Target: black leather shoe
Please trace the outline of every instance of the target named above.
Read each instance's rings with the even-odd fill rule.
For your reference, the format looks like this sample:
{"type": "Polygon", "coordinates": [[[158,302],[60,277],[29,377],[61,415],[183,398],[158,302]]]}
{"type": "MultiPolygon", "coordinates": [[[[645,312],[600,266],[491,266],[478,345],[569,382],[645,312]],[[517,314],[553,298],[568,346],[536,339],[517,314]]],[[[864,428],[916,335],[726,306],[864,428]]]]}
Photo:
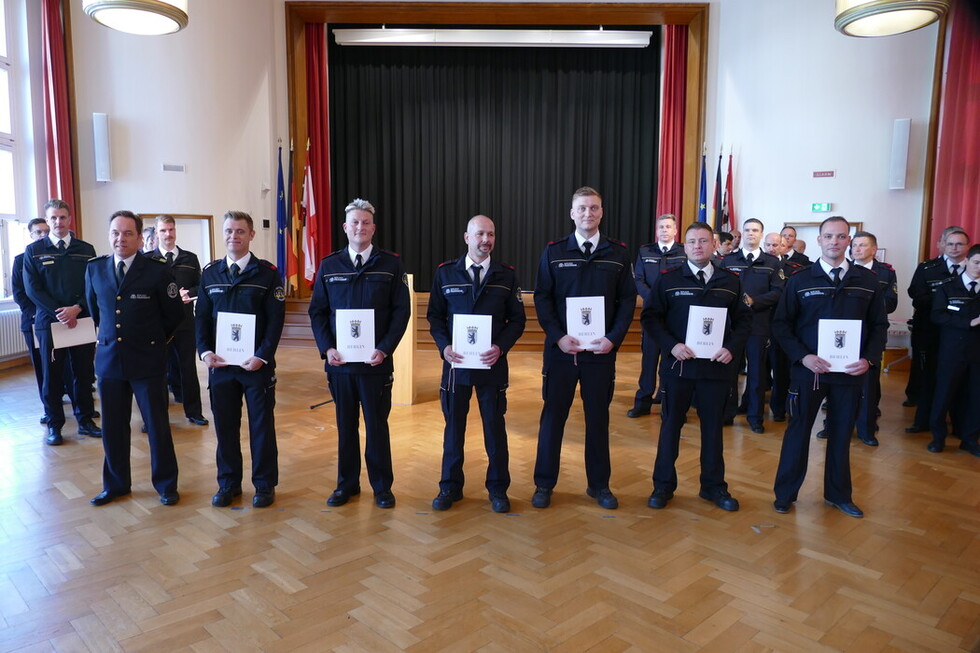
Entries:
{"type": "Polygon", "coordinates": [[[356,496],[360,494],[360,490],[359,488],[352,490],[345,490],[338,488],[330,496],[326,502],[328,506],[337,507],[344,505],[349,501],[351,497],[356,496]]]}
{"type": "Polygon", "coordinates": [[[863,518],[864,514],[853,502],[846,502],[836,503],[825,499],[825,503],[829,506],[835,507],[846,515],[856,518],[863,518]]]}
{"type": "Polygon", "coordinates": [[[491,509],[496,513],[509,513],[511,510],[511,505],[508,497],[504,494],[490,495],[491,509]]]}
{"type": "Polygon", "coordinates": [[[976,442],[972,442],[964,441],[960,444],[959,448],[969,453],[974,456],[980,457],[980,445],[976,442]]]}
{"type": "Polygon", "coordinates": [[[450,509],[455,501],[460,501],[463,497],[462,492],[459,488],[455,490],[441,490],[437,496],[432,502],[432,509],[438,511],[444,511],[450,509]]]}
{"type": "Polygon", "coordinates": [[[673,493],[662,490],[654,490],[648,501],[648,507],[655,509],[662,509],[666,507],[673,496],[673,493]]]}
{"type": "Polygon", "coordinates": [[[92,419],[97,419],[101,418],[101,414],[99,410],[94,410],[92,414],[92,419]]]}
{"type": "Polygon", "coordinates": [[[39,423],[43,425],[48,423],[50,421],[50,417],[49,416],[45,414],[39,419],[39,423]]]}
{"type": "Polygon", "coordinates": [[[171,506],[175,505],[179,502],[180,498],[179,493],[175,491],[171,492],[166,492],[160,496],[160,504],[167,506],[171,506]]]}
{"type": "Polygon", "coordinates": [[[120,492],[113,492],[106,490],[104,490],[89,501],[94,506],[101,506],[109,503],[120,497],[130,494],[130,491],[120,492]]]}
{"type": "Polygon", "coordinates": [[[711,493],[701,489],[699,496],[704,499],[713,503],[718,507],[724,510],[732,512],[739,510],[739,502],[726,491],[722,491],[711,493]]]}
{"type": "Polygon", "coordinates": [[[773,421],[781,423],[786,421],[786,415],[784,414],[775,414],[773,417],[773,421]]]}
{"type": "Polygon", "coordinates": [[[264,488],[262,489],[256,489],[256,492],[253,498],[252,504],[254,508],[265,508],[270,506],[274,503],[275,497],[275,488],[264,488]]]}
{"type": "Polygon", "coordinates": [[[929,430],[927,427],[915,425],[905,428],[905,433],[911,434],[923,432],[927,432],[929,430]]]}
{"type": "Polygon", "coordinates": [[[910,399],[906,399],[908,400],[903,401],[902,406],[905,407],[915,407],[916,405],[916,401],[910,399]]]}
{"type": "Polygon", "coordinates": [[[750,425],[750,428],[753,433],[760,434],[764,434],[765,430],[762,424],[753,424],[755,425],[750,425]]]}
{"type": "Polygon", "coordinates": [[[650,415],[651,411],[650,407],[635,407],[628,410],[626,414],[628,418],[637,418],[643,416],[650,415]]]}
{"type": "Polygon", "coordinates": [[[871,436],[858,436],[858,439],[864,444],[871,447],[876,447],[880,445],[876,437],[873,435],[871,436]]]}
{"type": "Polygon", "coordinates": [[[242,495],[242,489],[240,485],[235,487],[225,488],[220,488],[212,498],[212,505],[216,507],[226,507],[230,505],[235,497],[242,495]]]}
{"type": "Polygon", "coordinates": [[[531,501],[533,507],[540,509],[548,508],[550,506],[552,491],[551,489],[540,487],[536,487],[536,488],[531,501]]]}
{"type": "Polygon", "coordinates": [[[932,441],[925,448],[930,452],[935,453],[939,453],[943,452],[944,448],[944,443],[940,442],[932,441]]]}
{"type": "Polygon", "coordinates": [[[773,507],[775,511],[780,514],[788,514],[791,510],[792,506],[792,502],[782,502],[776,499],[773,503],[773,507]]]}
{"type": "Polygon", "coordinates": [[[78,433],[81,435],[85,435],[91,437],[98,438],[102,438],[102,430],[91,420],[87,420],[80,423],[78,427],[78,433]]]}
{"type": "Polygon", "coordinates": [[[384,490],[375,494],[375,504],[378,508],[387,509],[393,508],[396,502],[395,497],[390,490],[384,490]]]}
{"type": "Polygon", "coordinates": [[[827,434],[826,436],[825,430],[821,430],[816,433],[815,437],[818,439],[823,439],[823,440],[827,439],[827,434]]]}
{"type": "Polygon", "coordinates": [[[209,425],[209,421],[202,416],[188,416],[187,421],[198,426],[205,426],[209,425]]]}
{"type": "Polygon", "coordinates": [[[57,446],[63,444],[63,438],[59,428],[49,427],[48,430],[48,434],[45,440],[45,443],[50,446],[57,446]]]}
{"type": "Polygon", "coordinates": [[[597,503],[602,509],[613,510],[618,508],[618,500],[608,487],[596,490],[590,487],[586,491],[588,496],[595,499],[597,503]]]}
{"type": "Polygon", "coordinates": [[[724,419],[723,424],[725,426],[730,426],[734,425],[734,417],[729,417],[724,419]]]}

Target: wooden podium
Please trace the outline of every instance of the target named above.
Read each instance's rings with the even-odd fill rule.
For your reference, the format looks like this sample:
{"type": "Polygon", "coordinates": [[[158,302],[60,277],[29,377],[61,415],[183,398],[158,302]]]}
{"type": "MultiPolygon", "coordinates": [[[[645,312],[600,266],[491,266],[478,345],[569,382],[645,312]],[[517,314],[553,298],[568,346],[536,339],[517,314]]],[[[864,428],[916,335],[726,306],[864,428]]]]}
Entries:
{"type": "Polygon", "coordinates": [[[394,353],[394,378],[392,392],[392,405],[413,405],[416,401],[415,369],[417,338],[416,319],[416,295],[413,285],[413,274],[407,275],[410,298],[411,315],[404,335],[394,353]]]}

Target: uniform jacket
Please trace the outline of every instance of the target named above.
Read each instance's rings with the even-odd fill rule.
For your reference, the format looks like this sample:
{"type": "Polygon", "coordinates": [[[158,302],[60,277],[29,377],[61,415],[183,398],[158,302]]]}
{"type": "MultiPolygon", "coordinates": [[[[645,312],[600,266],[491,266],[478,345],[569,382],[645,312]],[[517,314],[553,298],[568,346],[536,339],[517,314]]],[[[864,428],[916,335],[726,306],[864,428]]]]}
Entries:
{"type": "MultiPolygon", "coordinates": [[[[465,255],[456,260],[448,261],[438,266],[430,295],[427,314],[431,334],[441,354],[452,342],[453,316],[457,314],[479,314],[492,316],[491,343],[500,347],[501,356],[489,370],[467,369],[457,368],[454,373],[455,383],[466,385],[504,385],[508,383],[508,365],[506,355],[524,331],[526,319],[520,288],[514,268],[491,260],[489,269],[474,299],[472,288],[473,283],[465,263],[465,255]]],[[[451,367],[444,359],[443,364],[443,386],[446,387],[451,367]]]]}
{"type": "Polygon", "coordinates": [[[947,368],[955,362],[965,359],[972,363],[980,363],[980,326],[970,326],[970,322],[980,316],[980,295],[972,295],[962,281],[962,277],[951,277],[937,287],[933,296],[931,317],[932,321],[940,331],[939,350],[939,364],[941,368],[947,368]]]}
{"type": "Polygon", "coordinates": [[[254,356],[267,362],[265,367],[274,368],[276,352],[283,328],[285,315],[285,295],[280,276],[275,266],[267,261],[259,259],[253,254],[248,264],[233,282],[228,271],[227,258],[216,259],[204,267],[200,284],[195,317],[197,346],[199,355],[215,350],[217,312],[253,313],[256,317],[255,349],[254,356]]]}
{"type": "Polygon", "coordinates": [[[913,302],[913,328],[919,330],[920,334],[929,332],[933,330],[931,317],[932,301],[933,294],[937,288],[950,278],[949,268],[944,257],[940,256],[920,263],[916,268],[907,292],[913,302]]]}
{"type": "MultiPolygon", "coordinates": [[[[810,383],[814,374],[804,367],[801,361],[807,354],[816,354],[817,350],[819,319],[855,319],[863,321],[861,357],[873,362],[880,361],[887,339],[888,320],[884,305],[882,289],[875,274],[862,266],[851,265],[836,289],[820,264],[815,264],[790,277],[773,317],[772,328],[774,336],[793,365],[792,373],[806,378],[810,383]]],[[[863,383],[863,376],[853,376],[843,373],[822,374],[819,382],[859,385],[863,383]]]]}
{"type": "Polygon", "coordinates": [[[336,347],[336,309],[374,309],[376,348],[385,354],[385,360],[377,366],[357,362],[336,366],[324,365],[329,373],[374,374],[393,374],[393,363],[391,357],[406,330],[411,313],[410,295],[402,262],[398,255],[374,246],[368,260],[364,262],[360,271],[356,272],[346,247],[327,256],[320,263],[309,308],[312,328],[322,358],[326,360],[326,352],[336,347]]]}
{"type": "Polygon", "coordinates": [[[725,257],[720,265],[738,276],[741,284],[741,292],[750,296],[754,302],[750,308],[754,315],[750,335],[768,336],[770,332],[771,313],[779,301],[785,282],[785,274],[778,258],[763,252],[749,264],[744,255],[743,249],[739,249],[725,257]]]}
{"type": "Polygon", "coordinates": [[[78,318],[90,316],[85,300],[85,274],[88,261],[96,255],[92,245],[73,236],[70,243],[63,252],[53,245],[49,237],[29,244],[24,253],[24,277],[26,294],[36,306],[35,329],[49,330],[51,322],[57,322],[56,310],[61,307],[79,305],[83,309],[78,318]]]}
{"type": "Polygon", "coordinates": [[[634,269],[634,275],[637,291],[641,298],[645,299],[650,292],[662,272],[678,266],[686,261],[683,245],[674,242],[665,255],[662,251],[660,243],[655,242],[641,246],[634,269]]]}
{"type": "Polygon", "coordinates": [[[183,311],[176,284],[166,265],[139,255],[135,257],[121,284],[117,284],[113,255],[104,255],[90,260],[85,273],[86,303],[97,326],[95,369],[99,378],[126,379],[138,379],[166,374],[167,365],[167,344],[182,319],[183,311]]]}
{"type": "Polygon", "coordinates": [[[705,359],[678,361],[671,353],[674,346],[686,340],[689,310],[694,306],[727,308],[726,324],[717,326],[725,329],[723,346],[732,353],[743,347],[752,324],[752,312],[742,300],[738,276],[712,263],[714,270],[711,277],[703,288],[688,264],[683,264],[663,273],[644,303],[641,320],[645,334],[657,340],[662,352],[660,375],[696,379],[731,380],[731,365],[705,359]]]}
{"type": "Polygon", "coordinates": [[[891,265],[882,262],[875,259],[873,260],[871,270],[876,274],[878,281],[882,288],[886,314],[890,314],[896,310],[898,302],[897,276],[895,271],[891,265]]]}
{"type": "Polygon", "coordinates": [[[27,333],[32,332],[36,310],[36,306],[27,295],[24,284],[23,265],[24,254],[20,254],[15,256],[13,264],[11,282],[13,298],[20,309],[21,313],[20,327],[21,331],[27,333]]]}
{"type": "Polygon", "coordinates": [[[616,353],[632,321],[636,302],[636,289],[630,262],[625,244],[601,238],[598,245],[588,258],[580,250],[574,233],[563,239],[549,243],[541,256],[534,295],[537,318],[546,334],[545,358],[569,356],[560,350],[556,343],[567,334],[566,317],[566,297],[604,296],[605,300],[606,337],[615,345],[611,353],[602,356],[583,351],[576,356],[578,364],[614,362],[616,353]]]}
{"type": "MultiPolygon", "coordinates": [[[[178,288],[188,289],[190,298],[196,297],[201,279],[201,268],[197,254],[178,248],[178,252],[174,259],[174,264],[170,269],[178,288]]],[[[178,330],[194,330],[194,302],[183,304],[185,317],[178,330]]],[[[166,263],[166,257],[158,248],[144,254],[148,256],[166,263]]]]}
{"type": "Polygon", "coordinates": [[[791,261],[795,263],[800,266],[807,267],[814,263],[806,255],[801,253],[794,250],[792,254],[785,260],[791,261]]]}

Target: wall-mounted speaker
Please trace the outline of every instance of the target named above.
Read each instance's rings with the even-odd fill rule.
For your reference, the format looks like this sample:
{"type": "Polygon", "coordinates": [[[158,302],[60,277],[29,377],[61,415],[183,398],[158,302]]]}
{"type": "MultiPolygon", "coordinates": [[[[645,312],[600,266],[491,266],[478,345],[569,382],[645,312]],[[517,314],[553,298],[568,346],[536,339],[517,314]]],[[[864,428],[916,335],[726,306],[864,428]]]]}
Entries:
{"type": "Polygon", "coordinates": [[[111,159],[108,116],[104,113],[93,113],[94,154],[95,164],[95,177],[97,182],[108,182],[112,180],[111,159]]]}
{"type": "Polygon", "coordinates": [[[895,119],[893,127],[892,146],[888,172],[888,189],[905,189],[908,158],[911,119],[895,119]]]}

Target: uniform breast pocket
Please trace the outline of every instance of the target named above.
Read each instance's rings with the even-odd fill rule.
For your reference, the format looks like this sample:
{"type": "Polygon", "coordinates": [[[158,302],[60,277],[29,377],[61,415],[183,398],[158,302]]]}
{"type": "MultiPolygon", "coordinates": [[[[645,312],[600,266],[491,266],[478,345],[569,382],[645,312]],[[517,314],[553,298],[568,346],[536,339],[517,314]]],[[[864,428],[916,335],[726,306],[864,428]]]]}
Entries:
{"type": "Polygon", "coordinates": [[[862,289],[845,289],[843,293],[844,302],[848,310],[853,310],[859,314],[863,314],[869,305],[872,297],[872,293],[862,289]]]}
{"type": "Polygon", "coordinates": [[[388,275],[371,274],[373,275],[367,275],[366,282],[367,300],[373,308],[382,308],[388,306],[389,302],[390,285],[392,277],[388,275]]]}

